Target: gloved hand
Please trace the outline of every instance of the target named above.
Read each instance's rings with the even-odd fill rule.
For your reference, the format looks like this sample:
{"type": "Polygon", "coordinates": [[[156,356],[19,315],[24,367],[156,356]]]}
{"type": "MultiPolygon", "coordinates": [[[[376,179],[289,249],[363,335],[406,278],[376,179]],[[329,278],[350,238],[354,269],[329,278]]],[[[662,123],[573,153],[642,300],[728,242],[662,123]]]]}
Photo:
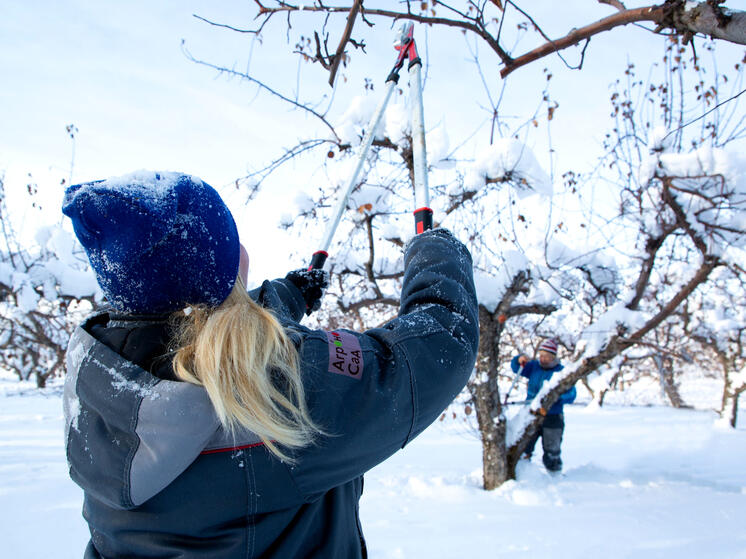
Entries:
{"type": "Polygon", "coordinates": [[[530,410],[530,411],[533,415],[542,417],[546,417],[547,413],[546,409],[543,407],[538,408],[540,409],[534,410],[530,410]]]}
{"type": "Polygon", "coordinates": [[[306,315],[310,315],[314,311],[319,309],[321,305],[321,300],[325,291],[329,284],[329,274],[321,269],[298,269],[288,273],[286,279],[288,280],[299,289],[306,303],[306,315]]]}

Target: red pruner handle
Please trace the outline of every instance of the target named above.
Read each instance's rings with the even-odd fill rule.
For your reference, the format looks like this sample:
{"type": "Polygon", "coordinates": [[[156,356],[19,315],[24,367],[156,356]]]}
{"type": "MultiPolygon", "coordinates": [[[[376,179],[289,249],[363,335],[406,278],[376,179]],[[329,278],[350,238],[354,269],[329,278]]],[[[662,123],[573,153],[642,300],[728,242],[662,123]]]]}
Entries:
{"type": "Polygon", "coordinates": [[[308,270],[317,269],[322,269],[325,263],[328,256],[327,251],[319,250],[313,254],[310,265],[309,264],[308,270]]]}
{"type": "Polygon", "coordinates": [[[431,230],[433,226],[433,222],[432,217],[433,213],[431,209],[427,207],[423,207],[414,211],[416,234],[419,234],[427,230],[431,230]]]}

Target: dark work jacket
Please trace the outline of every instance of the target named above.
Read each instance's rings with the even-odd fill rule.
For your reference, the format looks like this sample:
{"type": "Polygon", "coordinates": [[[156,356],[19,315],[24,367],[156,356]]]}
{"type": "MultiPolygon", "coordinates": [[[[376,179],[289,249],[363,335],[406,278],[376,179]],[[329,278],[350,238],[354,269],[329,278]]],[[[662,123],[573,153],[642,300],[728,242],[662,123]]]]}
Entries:
{"type": "Polygon", "coordinates": [[[169,335],[166,323],[144,317],[119,317],[105,313],[93,316],[76,329],[67,351],[68,370],[64,395],[67,453],[71,478],[84,489],[84,516],[92,532],[85,558],[163,557],[174,558],[364,558],[365,547],[358,515],[363,473],[387,458],[426,428],[461,390],[474,367],[478,342],[477,308],[470,255],[464,246],[443,231],[419,234],[407,247],[399,317],[366,333],[313,331],[297,324],[306,306],[298,290],[284,279],[265,283],[251,295],[277,314],[299,349],[301,369],[310,414],[327,433],[293,454],[295,461],[291,466],[271,455],[253,432],[239,432],[232,438],[222,429],[203,387],[175,380],[165,350],[169,335]]]}

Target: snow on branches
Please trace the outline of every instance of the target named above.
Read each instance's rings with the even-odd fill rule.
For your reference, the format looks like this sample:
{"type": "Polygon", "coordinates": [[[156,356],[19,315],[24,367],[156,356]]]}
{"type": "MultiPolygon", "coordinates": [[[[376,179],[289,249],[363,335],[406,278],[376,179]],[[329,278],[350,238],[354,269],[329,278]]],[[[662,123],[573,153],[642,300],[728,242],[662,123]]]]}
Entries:
{"type": "Polygon", "coordinates": [[[512,138],[502,138],[485,148],[468,172],[463,185],[466,190],[476,190],[489,183],[504,182],[509,183],[515,186],[516,195],[522,198],[534,192],[544,196],[551,196],[553,191],[552,185],[548,175],[540,166],[533,153],[524,143],[512,138]]]}
{"type": "Polygon", "coordinates": [[[4,181],[0,179],[0,215],[3,225],[0,241],[0,366],[15,373],[22,380],[33,378],[38,386],[44,386],[48,379],[64,374],[64,354],[71,331],[85,314],[91,311],[102,296],[82,250],[70,232],[57,225],[46,225],[39,228],[33,242],[22,241],[15,232],[5,204],[4,181]]]}

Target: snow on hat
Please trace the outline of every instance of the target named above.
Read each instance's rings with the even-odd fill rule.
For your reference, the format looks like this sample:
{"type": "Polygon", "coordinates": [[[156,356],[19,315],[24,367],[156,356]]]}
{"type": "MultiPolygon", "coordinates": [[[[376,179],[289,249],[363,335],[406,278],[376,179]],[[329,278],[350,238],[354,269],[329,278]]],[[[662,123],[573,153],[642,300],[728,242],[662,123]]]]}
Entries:
{"type": "Polygon", "coordinates": [[[554,355],[557,355],[558,347],[557,343],[552,339],[545,339],[541,344],[538,349],[538,351],[545,351],[554,355]]]}
{"type": "Polygon", "coordinates": [[[70,186],[66,191],[62,210],[72,221],[75,232],[86,252],[99,284],[111,305],[120,312],[135,313],[158,313],[174,311],[191,304],[219,305],[228,297],[235,283],[239,265],[239,237],[232,215],[216,191],[198,178],[178,173],[139,171],[122,177],[70,186]]]}

